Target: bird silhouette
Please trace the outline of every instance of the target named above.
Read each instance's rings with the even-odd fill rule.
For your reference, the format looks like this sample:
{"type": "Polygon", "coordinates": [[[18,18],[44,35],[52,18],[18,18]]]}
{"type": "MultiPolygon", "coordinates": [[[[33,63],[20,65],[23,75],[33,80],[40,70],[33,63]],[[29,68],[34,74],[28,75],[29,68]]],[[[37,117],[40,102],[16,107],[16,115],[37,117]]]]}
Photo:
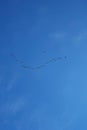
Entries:
{"type": "MultiPolygon", "coordinates": [[[[20,64],[21,67],[25,69],[36,70],[40,69],[47,66],[47,65],[51,63],[56,62],[59,60],[62,60],[63,58],[63,57],[50,58],[50,59],[43,64],[33,67],[28,65],[25,65],[23,61],[18,60],[14,54],[12,53],[9,55],[12,56],[18,64],[20,64]]],[[[64,59],[67,59],[67,56],[65,56],[64,55],[64,59]]]]}

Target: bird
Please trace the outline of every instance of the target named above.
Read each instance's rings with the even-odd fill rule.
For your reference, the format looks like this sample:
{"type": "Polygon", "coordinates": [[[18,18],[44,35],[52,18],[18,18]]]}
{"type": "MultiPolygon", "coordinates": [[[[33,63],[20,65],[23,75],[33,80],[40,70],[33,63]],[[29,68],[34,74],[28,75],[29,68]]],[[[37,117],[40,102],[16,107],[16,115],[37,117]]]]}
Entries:
{"type": "MultiPolygon", "coordinates": [[[[26,69],[35,70],[42,69],[40,68],[44,67],[49,64],[57,61],[58,60],[62,60],[63,58],[63,57],[52,58],[47,61],[43,64],[39,65],[35,67],[30,66],[26,65],[24,65],[24,61],[22,61],[18,60],[14,54],[12,53],[9,55],[12,56],[16,61],[16,62],[20,64],[22,68],[26,69]]],[[[67,59],[67,56],[64,56],[64,60],[65,59],[67,59]]],[[[43,51],[43,53],[46,53],[46,51],[43,51]]]]}

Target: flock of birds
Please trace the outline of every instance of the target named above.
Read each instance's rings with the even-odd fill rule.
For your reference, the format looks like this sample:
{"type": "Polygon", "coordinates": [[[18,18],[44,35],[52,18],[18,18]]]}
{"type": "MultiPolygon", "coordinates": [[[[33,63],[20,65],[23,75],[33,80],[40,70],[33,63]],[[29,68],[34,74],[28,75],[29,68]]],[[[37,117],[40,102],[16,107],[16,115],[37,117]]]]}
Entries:
{"type": "Polygon", "coordinates": [[[52,58],[47,61],[43,64],[39,65],[35,67],[29,66],[30,65],[25,65],[23,61],[18,60],[14,54],[12,53],[9,55],[11,56],[15,59],[16,63],[20,64],[21,67],[25,69],[36,70],[40,69],[47,66],[49,64],[55,62],[59,61],[57,60],[67,59],[67,56],[61,57],[52,58]]]}

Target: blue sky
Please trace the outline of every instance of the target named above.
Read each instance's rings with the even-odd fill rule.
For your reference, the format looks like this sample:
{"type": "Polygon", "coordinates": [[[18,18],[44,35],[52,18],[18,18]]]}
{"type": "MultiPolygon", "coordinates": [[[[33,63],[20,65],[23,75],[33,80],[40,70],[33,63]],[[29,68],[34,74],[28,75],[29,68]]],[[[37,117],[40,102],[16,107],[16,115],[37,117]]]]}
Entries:
{"type": "Polygon", "coordinates": [[[25,0],[14,0],[16,1],[8,0],[0,1],[0,130],[57,130],[87,130],[87,80],[87,17],[87,0],[53,0],[46,0],[42,1],[38,0],[37,1],[25,0]]]}

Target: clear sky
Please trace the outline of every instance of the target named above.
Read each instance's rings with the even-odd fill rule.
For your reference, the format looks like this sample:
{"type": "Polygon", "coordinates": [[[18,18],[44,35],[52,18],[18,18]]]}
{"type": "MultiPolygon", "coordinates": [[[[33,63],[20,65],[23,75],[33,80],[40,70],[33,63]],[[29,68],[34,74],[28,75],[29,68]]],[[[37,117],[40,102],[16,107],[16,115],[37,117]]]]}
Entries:
{"type": "Polygon", "coordinates": [[[85,0],[42,0],[44,1],[36,0],[1,0],[0,3],[0,130],[87,130],[87,1],[85,0]]]}

